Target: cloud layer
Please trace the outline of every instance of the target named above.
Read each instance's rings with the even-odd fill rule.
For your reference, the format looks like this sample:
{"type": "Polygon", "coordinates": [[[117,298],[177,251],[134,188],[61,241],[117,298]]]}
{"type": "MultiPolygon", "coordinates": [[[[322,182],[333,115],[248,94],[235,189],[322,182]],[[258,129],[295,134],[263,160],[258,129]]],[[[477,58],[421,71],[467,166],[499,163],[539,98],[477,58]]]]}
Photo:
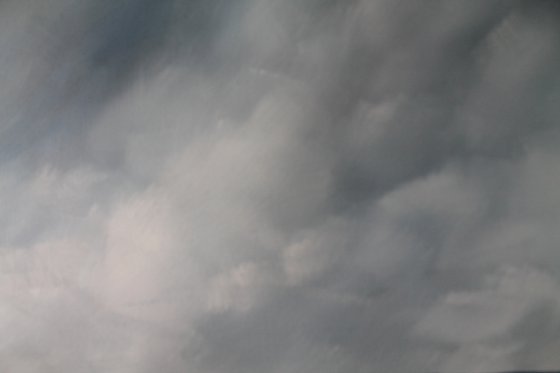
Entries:
{"type": "Polygon", "coordinates": [[[481,372],[516,369],[557,369],[560,327],[560,199],[559,65],[559,7],[555,2],[437,1],[412,3],[396,1],[264,0],[223,1],[183,0],[49,1],[10,0],[0,3],[0,323],[0,369],[21,372],[273,372],[481,372]]]}

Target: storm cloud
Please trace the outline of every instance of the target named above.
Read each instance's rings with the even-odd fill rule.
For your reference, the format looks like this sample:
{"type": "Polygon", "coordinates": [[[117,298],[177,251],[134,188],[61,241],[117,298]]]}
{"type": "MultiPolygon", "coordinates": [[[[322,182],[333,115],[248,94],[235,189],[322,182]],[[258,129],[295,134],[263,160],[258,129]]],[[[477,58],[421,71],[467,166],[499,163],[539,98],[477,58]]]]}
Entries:
{"type": "Polygon", "coordinates": [[[0,370],[11,372],[194,372],[198,373],[305,372],[475,372],[559,368],[560,302],[560,73],[560,5],[552,1],[524,1],[224,0],[8,0],[0,2],[0,355],[0,370]]]}

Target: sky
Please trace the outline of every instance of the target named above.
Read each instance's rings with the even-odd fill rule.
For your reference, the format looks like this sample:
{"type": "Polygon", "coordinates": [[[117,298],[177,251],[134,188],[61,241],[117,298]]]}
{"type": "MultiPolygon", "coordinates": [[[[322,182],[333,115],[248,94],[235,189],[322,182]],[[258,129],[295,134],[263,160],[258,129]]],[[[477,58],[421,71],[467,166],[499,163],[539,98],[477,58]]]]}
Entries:
{"type": "Polygon", "coordinates": [[[560,128],[560,3],[552,1],[238,0],[1,0],[0,9],[0,370],[7,372],[207,373],[482,372],[530,369],[560,369],[560,128]]]}

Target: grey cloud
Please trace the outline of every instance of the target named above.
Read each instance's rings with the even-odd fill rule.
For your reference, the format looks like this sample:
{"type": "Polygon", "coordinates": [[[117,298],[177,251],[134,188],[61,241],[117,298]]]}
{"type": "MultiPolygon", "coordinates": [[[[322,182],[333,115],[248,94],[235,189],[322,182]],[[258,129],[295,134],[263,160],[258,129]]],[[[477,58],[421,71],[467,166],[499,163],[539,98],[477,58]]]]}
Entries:
{"type": "Polygon", "coordinates": [[[40,3],[8,1],[0,4],[0,115],[0,205],[0,328],[8,337],[0,343],[0,367],[10,371],[147,372],[270,372],[473,371],[557,368],[559,297],[558,174],[558,7],[551,2],[484,2],[298,1],[246,0],[241,2],[169,0],[76,1],[54,0],[40,3]]]}

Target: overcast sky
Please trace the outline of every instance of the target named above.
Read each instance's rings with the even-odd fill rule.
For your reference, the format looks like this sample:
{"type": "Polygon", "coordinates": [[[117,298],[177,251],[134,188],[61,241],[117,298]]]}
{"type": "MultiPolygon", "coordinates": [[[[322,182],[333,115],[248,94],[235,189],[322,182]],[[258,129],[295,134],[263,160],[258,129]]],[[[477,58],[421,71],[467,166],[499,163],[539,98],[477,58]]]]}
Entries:
{"type": "Polygon", "coordinates": [[[560,369],[560,8],[556,1],[240,0],[2,0],[0,8],[0,372],[106,373],[260,373],[483,372],[519,369],[560,369]]]}

